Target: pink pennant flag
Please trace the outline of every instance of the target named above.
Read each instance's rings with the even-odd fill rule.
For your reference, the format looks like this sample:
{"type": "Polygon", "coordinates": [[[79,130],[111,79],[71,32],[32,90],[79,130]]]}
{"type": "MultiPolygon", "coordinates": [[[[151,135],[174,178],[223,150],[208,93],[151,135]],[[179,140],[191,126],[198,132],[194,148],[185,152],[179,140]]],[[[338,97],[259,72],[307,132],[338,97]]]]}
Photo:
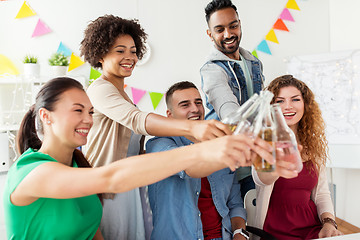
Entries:
{"type": "Polygon", "coordinates": [[[147,91],[131,87],[133,99],[134,104],[137,104],[139,102],[146,92],[147,91]]]}
{"type": "Polygon", "coordinates": [[[287,9],[289,8],[284,8],[282,12],[283,13],[281,13],[279,18],[283,20],[293,21],[294,23],[294,20],[289,10],[287,9]]]}
{"type": "Polygon", "coordinates": [[[32,37],[40,36],[51,32],[53,31],[47,26],[46,25],[44,22],[39,19],[34,31],[32,35],[32,37]]]}

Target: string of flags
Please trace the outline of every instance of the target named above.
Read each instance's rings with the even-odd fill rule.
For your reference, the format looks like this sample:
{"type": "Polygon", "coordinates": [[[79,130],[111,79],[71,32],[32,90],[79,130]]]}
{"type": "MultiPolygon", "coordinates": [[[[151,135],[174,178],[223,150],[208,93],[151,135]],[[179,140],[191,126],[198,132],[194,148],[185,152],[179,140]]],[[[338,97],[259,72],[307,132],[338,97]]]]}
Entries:
{"type": "MultiPolygon", "coordinates": [[[[85,63],[85,62],[70,49],[67,47],[61,42],[60,43],[57,52],[62,53],[66,56],[70,57],[70,61],[68,69],[68,73],[74,69],[79,67],[85,63]]],[[[31,37],[33,38],[35,37],[39,37],[52,32],[51,28],[42,20],[39,18],[33,32],[31,37]]],[[[37,15],[37,14],[31,7],[27,1],[24,1],[20,9],[15,18],[16,19],[18,19],[25,18],[37,15]]]]}
{"type": "Polygon", "coordinates": [[[279,44],[279,42],[277,38],[275,30],[285,31],[289,32],[289,30],[286,25],[284,21],[289,21],[294,22],[294,20],[289,10],[290,9],[296,10],[300,10],[299,6],[298,5],[295,0],[288,0],[288,1],[285,7],[282,11],[281,13],[272,27],[266,35],[265,37],[257,46],[252,52],[254,56],[258,57],[257,51],[260,51],[270,55],[272,55],[272,54],[267,41],[273,42],[279,44]]]}
{"type": "MultiPolygon", "coordinates": [[[[149,93],[150,98],[154,109],[155,110],[159,104],[161,100],[164,95],[164,93],[153,92],[149,92],[145,90],[133,87],[129,87],[132,95],[132,98],[133,102],[135,105],[139,103],[139,101],[143,98],[146,93],[149,93]]],[[[93,68],[91,68],[90,73],[90,84],[95,80],[101,76],[101,72],[100,72],[93,68]]],[[[124,89],[128,87],[125,83],[124,88],[124,89]]]]}
{"type": "MultiPolygon", "coordinates": [[[[289,21],[294,22],[294,19],[290,13],[289,9],[296,10],[300,10],[299,6],[297,5],[296,0],[288,0],[287,4],[269,31],[252,52],[254,56],[258,57],[257,51],[260,51],[270,55],[273,55],[268,45],[268,41],[280,44],[276,35],[276,31],[285,31],[290,32],[284,21],[289,21]]],[[[68,72],[69,72],[83,65],[85,62],[61,41],[60,42],[57,52],[62,52],[65,56],[70,57],[70,63],[68,68],[68,72]]],[[[31,37],[40,37],[44,35],[52,32],[51,28],[42,20],[39,18],[36,25],[31,37]]],[[[25,0],[15,18],[18,19],[36,16],[37,14],[31,7],[26,0],[25,0]]],[[[131,86],[131,91],[133,98],[134,104],[137,104],[147,92],[146,90],[138,89],[131,86]]],[[[164,94],[155,92],[148,92],[150,96],[154,109],[155,110],[164,94]]],[[[90,68],[90,84],[94,80],[100,77],[101,73],[93,68],[90,68]]],[[[128,87],[125,84],[124,88],[128,87]]]]}

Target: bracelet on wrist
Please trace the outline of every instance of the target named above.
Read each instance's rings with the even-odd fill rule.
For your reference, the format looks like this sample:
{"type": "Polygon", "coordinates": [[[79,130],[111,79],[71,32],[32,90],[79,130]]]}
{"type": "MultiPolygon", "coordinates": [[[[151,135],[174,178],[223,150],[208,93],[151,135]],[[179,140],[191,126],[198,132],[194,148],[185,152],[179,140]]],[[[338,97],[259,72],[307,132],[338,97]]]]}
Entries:
{"type": "Polygon", "coordinates": [[[250,236],[249,235],[249,234],[245,229],[241,228],[240,229],[236,229],[233,233],[233,238],[235,235],[236,234],[240,234],[246,238],[248,240],[250,236]]]}
{"type": "Polygon", "coordinates": [[[333,225],[336,229],[338,228],[337,224],[335,220],[329,217],[327,217],[322,220],[322,225],[326,224],[324,223],[329,223],[333,225]]]}

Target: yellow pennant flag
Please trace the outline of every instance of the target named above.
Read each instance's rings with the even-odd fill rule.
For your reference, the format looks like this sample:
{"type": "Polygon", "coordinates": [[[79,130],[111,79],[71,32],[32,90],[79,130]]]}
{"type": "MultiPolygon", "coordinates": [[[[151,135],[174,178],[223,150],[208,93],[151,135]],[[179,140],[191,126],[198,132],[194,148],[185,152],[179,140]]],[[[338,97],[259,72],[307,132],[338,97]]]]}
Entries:
{"type": "Polygon", "coordinates": [[[290,9],[299,10],[300,10],[300,9],[297,4],[295,0],[289,0],[286,5],[286,8],[290,9]]]}
{"type": "Polygon", "coordinates": [[[18,69],[16,67],[11,60],[4,55],[0,54],[0,79],[3,76],[8,75],[6,74],[13,75],[18,75],[19,73],[18,69]]]}
{"type": "Polygon", "coordinates": [[[79,67],[85,63],[86,62],[82,61],[80,57],[75,55],[76,54],[72,53],[70,58],[70,62],[69,66],[68,71],[69,72],[74,69],[78,67],[79,67]]]}
{"type": "Polygon", "coordinates": [[[271,29],[266,36],[265,39],[276,43],[279,43],[275,33],[273,29],[271,29]]]}
{"type": "Polygon", "coordinates": [[[36,15],[35,11],[33,11],[29,5],[28,5],[26,1],[24,1],[24,2],[18,13],[15,18],[17,19],[24,18],[36,15]]]}

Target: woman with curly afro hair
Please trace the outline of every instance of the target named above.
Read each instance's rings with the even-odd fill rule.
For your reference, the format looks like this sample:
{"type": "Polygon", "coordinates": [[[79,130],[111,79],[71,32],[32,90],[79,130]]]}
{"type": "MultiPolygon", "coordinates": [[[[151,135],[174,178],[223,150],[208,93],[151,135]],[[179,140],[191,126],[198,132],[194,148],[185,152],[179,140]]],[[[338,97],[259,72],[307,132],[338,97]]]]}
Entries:
{"type": "MultiPolygon", "coordinates": [[[[102,69],[102,75],[89,86],[87,93],[94,107],[93,126],[88,136],[88,141],[85,147],[86,156],[92,166],[98,167],[109,164],[114,161],[143,152],[144,135],[165,136],[188,136],[195,140],[201,141],[231,134],[228,128],[219,121],[193,121],[168,118],[152,113],[145,113],[138,109],[124,90],[124,79],[130,76],[139,59],[144,56],[146,49],[145,44],[147,35],[137,20],[130,20],[111,15],[104,15],[91,22],[87,27],[84,33],[84,38],[81,43],[81,54],[92,67],[102,69]]],[[[105,239],[145,239],[144,236],[150,234],[151,228],[151,219],[145,195],[146,191],[142,188],[125,193],[119,194],[104,194],[104,212],[101,225],[101,229],[105,239]],[[144,219],[150,219],[150,223],[146,222],[144,228],[144,219]]]]}
{"type": "Polygon", "coordinates": [[[313,92],[309,89],[305,83],[295,78],[291,75],[284,75],[275,79],[268,85],[267,89],[275,94],[272,103],[279,103],[287,124],[295,134],[298,142],[301,146],[301,156],[303,163],[303,169],[295,178],[287,179],[279,176],[275,173],[260,173],[253,170],[254,180],[258,188],[256,218],[257,227],[262,228],[269,233],[279,239],[293,240],[298,239],[314,239],[333,236],[342,235],[337,229],[331,198],[326,175],[326,161],[328,158],[328,148],[325,133],[325,124],[321,115],[320,109],[314,98],[313,92]]]}

